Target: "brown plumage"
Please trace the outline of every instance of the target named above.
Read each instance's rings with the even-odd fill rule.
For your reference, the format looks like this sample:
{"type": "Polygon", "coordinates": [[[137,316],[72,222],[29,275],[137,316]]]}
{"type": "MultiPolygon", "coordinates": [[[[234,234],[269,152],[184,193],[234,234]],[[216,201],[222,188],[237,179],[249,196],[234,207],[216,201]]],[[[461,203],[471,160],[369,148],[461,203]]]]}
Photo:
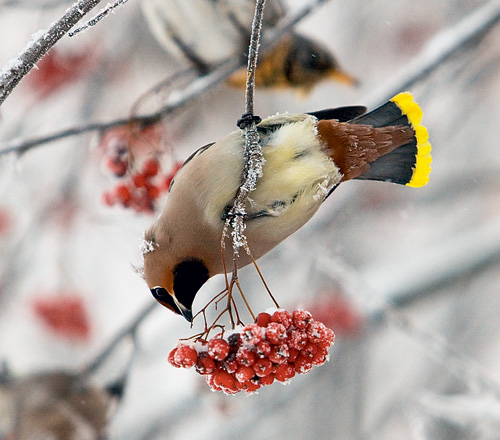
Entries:
{"type": "Polygon", "coordinates": [[[393,126],[376,128],[370,125],[346,123],[342,123],[335,120],[320,120],[317,125],[318,135],[329,152],[330,156],[343,175],[341,181],[353,179],[362,175],[370,168],[370,163],[399,147],[408,143],[415,136],[412,127],[398,126],[393,126]]]}

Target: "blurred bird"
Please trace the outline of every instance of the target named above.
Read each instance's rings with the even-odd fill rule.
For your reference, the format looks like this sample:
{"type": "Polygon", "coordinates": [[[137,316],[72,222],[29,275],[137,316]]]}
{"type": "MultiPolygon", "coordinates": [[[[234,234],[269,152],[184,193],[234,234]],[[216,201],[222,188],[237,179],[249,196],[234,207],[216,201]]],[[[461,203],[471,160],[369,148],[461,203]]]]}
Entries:
{"type": "MultiPolygon", "coordinates": [[[[354,86],[359,83],[354,77],[342,70],[333,55],[322,45],[298,34],[293,33],[284,38],[271,50],[266,52],[258,64],[255,75],[255,83],[257,87],[280,89],[293,88],[297,90],[303,95],[307,94],[315,85],[324,80],[330,79],[349,86],[354,86]]],[[[243,68],[229,78],[228,83],[233,86],[244,88],[246,84],[247,69],[243,68]]]]}
{"type": "MultiPolygon", "coordinates": [[[[191,0],[187,2],[183,0],[144,0],[142,4],[145,17],[152,32],[158,41],[166,51],[179,59],[189,60],[201,74],[207,73],[215,66],[232,57],[239,56],[244,57],[248,47],[251,26],[255,4],[254,0],[191,0]]],[[[357,80],[342,70],[330,51],[321,44],[292,31],[269,51],[263,53],[257,67],[255,80],[257,87],[281,89],[296,89],[302,94],[308,93],[319,81],[330,79],[352,86],[357,85],[357,80]]],[[[266,5],[264,16],[264,31],[273,27],[286,14],[280,1],[275,0],[266,5]]],[[[245,87],[246,69],[242,68],[230,77],[229,84],[236,87],[245,87]]]]}
{"type": "MultiPolygon", "coordinates": [[[[422,112],[410,93],[406,92],[396,96],[380,107],[365,115],[366,108],[361,106],[334,108],[306,114],[280,114],[267,118],[257,125],[265,161],[262,174],[247,201],[245,218],[246,226],[245,235],[253,257],[257,259],[268,252],[309,220],[324,201],[341,182],[353,179],[386,181],[416,187],[424,186],[428,181],[431,160],[427,129],[421,125],[422,112]]],[[[174,177],[165,207],[158,219],[144,235],[144,277],[154,297],[167,308],[191,320],[193,300],[201,287],[211,276],[232,270],[232,248],[229,237],[224,253],[225,267],[222,258],[221,244],[223,227],[241,182],[245,139],[243,130],[238,130],[219,141],[202,147],[189,157],[174,177]]],[[[240,268],[252,261],[250,256],[242,252],[237,263],[240,268]]]]}
{"type": "Polygon", "coordinates": [[[38,440],[42,439],[65,440],[94,440],[107,438],[106,434],[110,413],[120,398],[120,391],[114,386],[107,388],[99,388],[78,384],[81,378],[77,375],[64,372],[50,372],[37,374],[23,378],[13,379],[1,384],[0,389],[0,401],[2,405],[2,415],[5,419],[4,429],[11,435],[6,438],[21,440],[38,440]]]}

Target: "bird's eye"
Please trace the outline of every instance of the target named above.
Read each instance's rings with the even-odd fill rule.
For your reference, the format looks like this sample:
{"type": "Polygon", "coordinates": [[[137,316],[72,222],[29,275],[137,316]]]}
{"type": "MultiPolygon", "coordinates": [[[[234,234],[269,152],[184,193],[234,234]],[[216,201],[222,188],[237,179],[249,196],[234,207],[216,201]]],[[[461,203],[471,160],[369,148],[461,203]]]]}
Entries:
{"type": "Polygon", "coordinates": [[[164,299],[169,296],[170,296],[167,290],[161,287],[155,287],[151,289],[150,289],[152,294],[155,298],[164,299]]]}

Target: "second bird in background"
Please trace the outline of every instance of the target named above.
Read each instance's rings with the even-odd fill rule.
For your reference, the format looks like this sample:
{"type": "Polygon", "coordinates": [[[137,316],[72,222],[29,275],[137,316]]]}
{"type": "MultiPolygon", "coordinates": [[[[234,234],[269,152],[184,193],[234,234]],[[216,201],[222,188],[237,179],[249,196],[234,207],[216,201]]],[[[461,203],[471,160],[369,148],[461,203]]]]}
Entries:
{"type": "MultiPolygon", "coordinates": [[[[203,74],[208,72],[222,62],[232,57],[239,56],[245,61],[248,48],[250,31],[253,16],[254,0],[190,0],[189,2],[176,0],[144,0],[142,4],[145,17],[152,32],[163,48],[178,60],[191,62],[194,68],[203,74]]],[[[311,91],[314,86],[325,80],[332,80],[345,85],[353,86],[358,84],[358,80],[342,69],[336,59],[328,49],[320,43],[295,32],[291,32],[284,37],[269,50],[261,54],[256,72],[255,82],[258,88],[298,91],[301,96],[311,91]]],[[[263,32],[273,27],[285,15],[283,6],[279,0],[267,3],[264,17],[263,32]]],[[[243,68],[229,78],[228,83],[233,86],[245,88],[246,69],[243,68]]]]}

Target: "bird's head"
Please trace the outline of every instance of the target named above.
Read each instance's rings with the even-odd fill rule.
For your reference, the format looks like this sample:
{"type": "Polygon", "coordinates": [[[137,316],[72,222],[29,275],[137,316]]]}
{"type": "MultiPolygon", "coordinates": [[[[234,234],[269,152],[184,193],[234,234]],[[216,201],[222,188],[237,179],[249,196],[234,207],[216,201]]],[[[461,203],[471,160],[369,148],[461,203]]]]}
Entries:
{"type": "Polygon", "coordinates": [[[290,52],[293,57],[294,62],[290,64],[290,73],[289,71],[290,80],[296,83],[305,85],[310,84],[310,86],[321,80],[329,78],[346,85],[353,86],[357,85],[357,80],[349,74],[341,69],[337,61],[328,49],[319,43],[302,36],[296,34],[290,52]]]}
{"type": "Polygon", "coordinates": [[[209,278],[209,271],[202,260],[192,256],[177,257],[174,252],[169,252],[169,243],[157,240],[154,236],[148,234],[149,230],[145,235],[144,268],[144,277],[154,298],[161,304],[177,314],[181,315],[190,322],[192,321],[192,305],[195,297],[201,287],[209,278]]]}

